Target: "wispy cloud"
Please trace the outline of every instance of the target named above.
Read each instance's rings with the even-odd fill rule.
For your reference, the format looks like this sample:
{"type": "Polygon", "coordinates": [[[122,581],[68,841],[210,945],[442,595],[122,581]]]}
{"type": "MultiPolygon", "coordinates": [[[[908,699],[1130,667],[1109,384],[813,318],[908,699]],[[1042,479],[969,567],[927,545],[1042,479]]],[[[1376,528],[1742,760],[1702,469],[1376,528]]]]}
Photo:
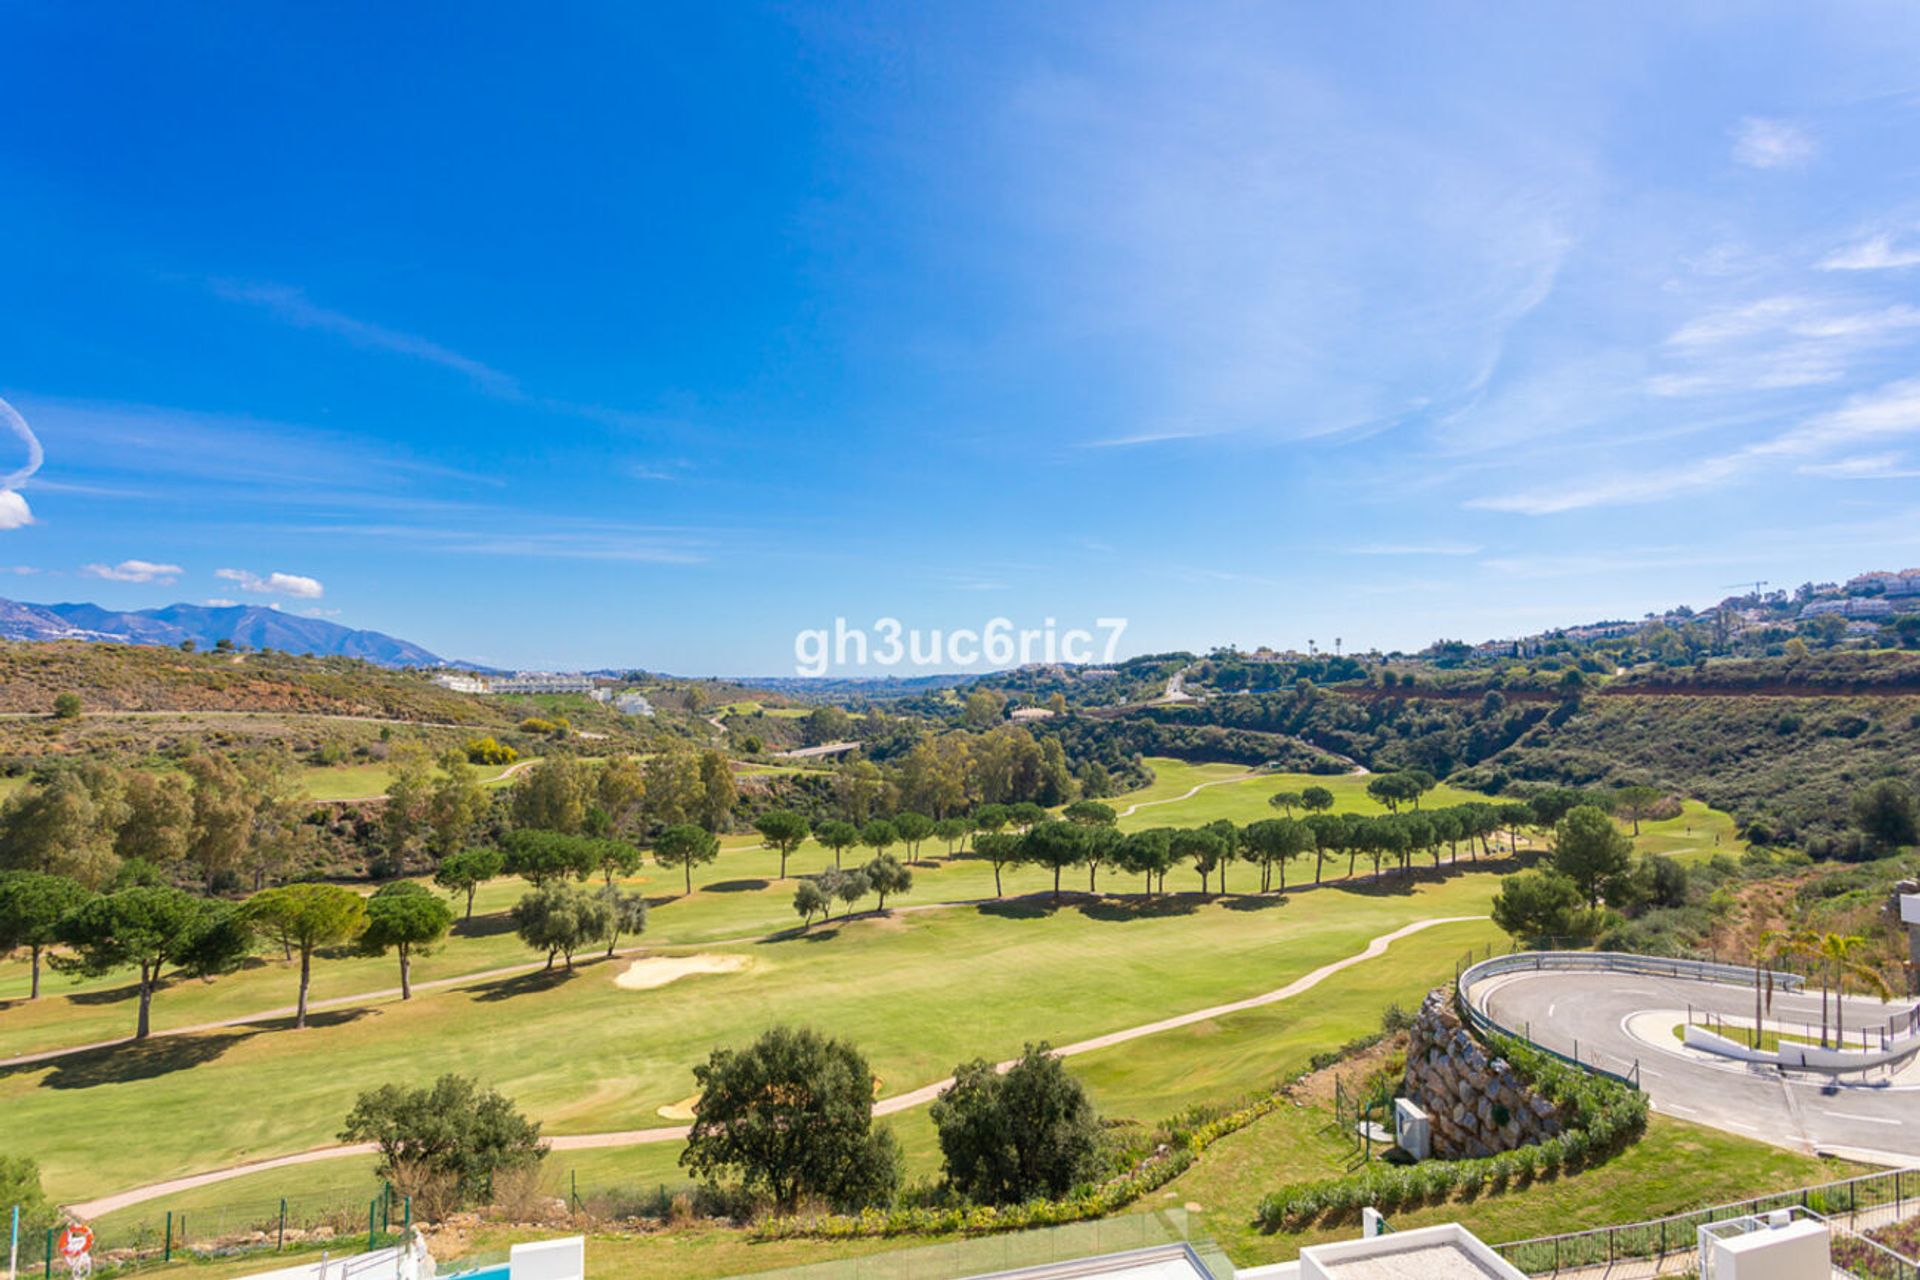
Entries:
{"type": "Polygon", "coordinates": [[[1449,557],[1470,556],[1478,554],[1484,549],[1477,544],[1459,543],[1401,543],[1397,544],[1369,544],[1347,548],[1350,555],[1393,557],[1400,556],[1434,556],[1449,557]]]}
{"type": "Polygon", "coordinates": [[[40,441],[24,419],[4,398],[0,398],[0,422],[20,440],[26,451],[26,457],[22,465],[0,477],[0,530],[12,530],[34,523],[30,507],[18,489],[40,469],[45,458],[40,441]]]}
{"type": "Polygon", "coordinates": [[[524,397],[516,381],[511,376],[427,338],[363,320],[311,302],[300,289],[277,284],[217,280],[212,283],[213,292],[224,299],[259,306],[288,324],[327,332],[365,348],[380,350],[444,367],[464,375],[490,394],[515,399],[524,397]]]}
{"type": "Polygon", "coordinates": [[[298,598],[317,599],[324,594],[323,585],[315,578],[275,571],[263,576],[244,569],[220,568],[215,571],[216,577],[237,583],[243,590],[263,594],[280,594],[298,598]]]}
{"type": "Polygon", "coordinates": [[[1743,119],[1734,130],[1733,159],[1740,164],[1759,169],[1775,169],[1797,167],[1809,161],[1818,150],[1814,139],[1803,127],[1786,120],[1751,116],[1743,119]]]}
{"type": "Polygon", "coordinates": [[[277,532],[335,537],[368,537],[422,551],[462,555],[687,565],[706,563],[711,557],[713,535],[702,531],[644,526],[627,526],[604,522],[586,522],[585,527],[520,529],[504,532],[480,527],[342,523],[278,528],[277,532]]]}
{"type": "MultiPolygon", "coordinates": [[[[1538,516],[1590,508],[1644,503],[1714,489],[1775,464],[1820,458],[1832,452],[1920,434],[1920,378],[1891,384],[1849,398],[1841,407],[1814,415],[1771,438],[1721,454],[1589,481],[1507,494],[1484,495],[1467,501],[1468,507],[1538,516]]],[[[1862,478],[1829,471],[1834,478],[1862,478]]],[[[1802,474],[1822,474],[1800,465],[1802,474]]]]}
{"type": "Polygon", "coordinates": [[[1849,457],[1823,463],[1801,465],[1797,470],[1800,474],[1842,480],[1871,480],[1900,479],[1920,477],[1920,470],[1910,466],[1897,452],[1849,457]]]}
{"type": "Polygon", "coordinates": [[[1821,269],[1831,271],[1872,271],[1896,269],[1920,265],[1920,245],[1897,246],[1891,235],[1879,234],[1834,252],[1821,259],[1817,264],[1821,269]]]}
{"type": "Polygon", "coordinates": [[[1205,438],[1215,433],[1197,430],[1172,429],[1147,431],[1112,437],[1094,439],[1081,442],[1080,447],[1094,449],[1131,448],[1205,438]]]}
{"type": "Polygon", "coordinates": [[[137,559],[128,559],[111,566],[97,563],[84,565],[81,570],[82,575],[105,580],[132,583],[155,583],[168,584],[174,582],[184,571],[180,565],[153,562],[137,559]]]}

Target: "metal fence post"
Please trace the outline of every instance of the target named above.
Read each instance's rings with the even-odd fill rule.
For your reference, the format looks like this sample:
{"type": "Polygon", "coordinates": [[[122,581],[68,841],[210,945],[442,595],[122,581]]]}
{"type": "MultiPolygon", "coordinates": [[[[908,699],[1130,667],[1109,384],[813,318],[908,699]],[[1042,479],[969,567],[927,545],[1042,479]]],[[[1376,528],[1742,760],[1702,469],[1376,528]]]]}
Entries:
{"type": "Polygon", "coordinates": [[[411,1223],[411,1197],[410,1194],[405,1197],[404,1202],[403,1234],[410,1231],[411,1223]]]}
{"type": "Polygon", "coordinates": [[[163,1262],[170,1262],[171,1258],[173,1239],[173,1221],[174,1215],[172,1210],[168,1210],[166,1214],[165,1237],[163,1252],[163,1262]]]}
{"type": "Polygon", "coordinates": [[[369,1206],[368,1229],[368,1250],[372,1251],[375,1246],[376,1230],[376,1218],[379,1202],[379,1196],[370,1199],[369,1206]]]}
{"type": "Polygon", "coordinates": [[[54,1236],[54,1229],[50,1227],[45,1232],[45,1252],[43,1276],[45,1280],[50,1280],[51,1276],[54,1236]]]}
{"type": "Polygon", "coordinates": [[[278,1235],[276,1245],[276,1250],[283,1249],[287,1217],[287,1200],[283,1196],[280,1200],[278,1235]]]}

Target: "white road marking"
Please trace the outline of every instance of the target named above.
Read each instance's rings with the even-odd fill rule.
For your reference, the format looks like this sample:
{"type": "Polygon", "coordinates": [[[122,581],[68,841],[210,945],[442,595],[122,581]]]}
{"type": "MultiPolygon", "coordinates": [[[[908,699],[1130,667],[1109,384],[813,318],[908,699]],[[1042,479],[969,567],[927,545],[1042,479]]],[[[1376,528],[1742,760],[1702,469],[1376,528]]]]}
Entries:
{"type": "Polygon", "coordinates": [[[1698,1115],[1697,1111],[1691,1108],[1671,1103],[1657,1103],[1656,1109],[1663,1112],[1681,1115],[1698,1115]]]}
{"type": "Polygon", "coordinates": [[[1555,1014],[1557,1007],[1557,1002],[1550,1004],[1547,1013],[1550,1020],[1555,1014]]]}
{"type": "Polygon", "coordinates": [[[1740,1122],[1728,1120],[1719,1122],[1725,1127],[1738,1129],[1751,1134],[1760,1135],[1763,1131],[1756,1127],[1740,1122]]]}
{"type": "Polygon", "coordinates": [[[1822,1110],[1818,1113],[1831,1118],[1897,1126],[1904,1126],[1904,1121],[1899,1119],[1827,1110],[1822,1110]]]}

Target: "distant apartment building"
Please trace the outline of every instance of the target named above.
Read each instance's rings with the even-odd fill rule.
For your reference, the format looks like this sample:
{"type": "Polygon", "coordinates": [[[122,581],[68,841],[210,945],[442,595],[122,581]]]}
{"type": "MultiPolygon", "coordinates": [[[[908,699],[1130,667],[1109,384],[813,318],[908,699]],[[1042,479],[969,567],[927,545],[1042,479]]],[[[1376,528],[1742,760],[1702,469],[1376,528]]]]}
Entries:
{"type": "Polygon", "coordinates": [[[486,676],[467,673],[442,673],[434,677],[435,684],[453,691],[482,694],[535,694],[592,693],[596,687],[593,678],[587,676],[538,672],[522,672],[509,676],[486,676]]]}
{"type": "Polygon", "coordinates": [[[636,692],[617,694],[612,701],[615,709],[625,715],[650,717],[654,715],[654,708],[646,697],[636,692]]]}
{"type": "Polygon", "coordinates": [[[1833,615],[1856,619],[1887,617],[1893,615],[1894,607],[1887,599],[1876,597],[1851,597],[1839,599],[1813,601],[1804,606],[1799,616],[1803,620],[1823,616],[1833,615]]]}
{"type": "Polygon", "coordinates": [[[1846,588],[1849,594],[1882,594],[1889,597],[1907,597],[1920,596],[1920,568],[1908,568],[1897,572],[1877,571],[1860,575],[1848,581],[1846,588]]]}

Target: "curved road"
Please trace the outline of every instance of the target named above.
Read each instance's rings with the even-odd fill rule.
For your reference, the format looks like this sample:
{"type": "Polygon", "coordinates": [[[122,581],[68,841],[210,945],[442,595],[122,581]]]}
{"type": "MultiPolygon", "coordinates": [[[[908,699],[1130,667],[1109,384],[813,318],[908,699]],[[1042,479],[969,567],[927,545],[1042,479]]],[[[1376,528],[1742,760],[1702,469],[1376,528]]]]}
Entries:
{"type": "MultiPolygon", "coordinates": [[[[1920,1164],[1920,1071],[1913,1063],[1842,1082],[1815,1073],[1785,1072],[1772,1066],[1735,1062],[1687,1048],[1671,1033],[1689,1008],[1751,1023],[1755,1006],[1752,987],[1635,974],[1547,971],[1494,977],[1474,986],[1473,1002],[1502,1025],[1524,1031],[1544,1046],[1619,1071],[1638,1061],[1642,1085],[1657,1111],[1791,1148],[1857,1156],[1883,1163],[1920,1164]]],[[[1820,994],[1774,995],[1767,1023],[1795,1030],[1800,1023],[1820,1027],[1820,994]]],[[[1876,1003],[1848,1000],[1846,1019],[1849,1029],[1884,1022],[1888,1009],[1876,1003]]]]}
{"type": "MultiPolygon", "coordinates": [[[[1197,1010],[1090,1038],[1054,1050],[1061,1056],[1073,1056],[1219,1017],[1283,1001],[1300,995],[1343,970],[1384,954],[1393,942],[1435,926],[1483,920],[1482,916],[1424,918],[1374,938],[1361,952],[1327,964],[1278,989],[1241,1000],[1197,1010]]],[[[70,1206],[72,1214],[85,1220],[175,1193],[263,1171],[374,1152],[372,1143],[325,1147],[169,1180],[70,1206]]],[[[684,1140],[689,1128],[683,1125],[633,1130],[552,1136],[549,1142],[557,1150],[621,1147],[684,1140]]],[[[930,1102],[953,1081],[951,1077],[876,1102],[875,1115],[890,1115],[930,1102]]],[[[1011,1060],[998,1064],[1000,1071],[1012,1066],[1011,1060]]]]}

